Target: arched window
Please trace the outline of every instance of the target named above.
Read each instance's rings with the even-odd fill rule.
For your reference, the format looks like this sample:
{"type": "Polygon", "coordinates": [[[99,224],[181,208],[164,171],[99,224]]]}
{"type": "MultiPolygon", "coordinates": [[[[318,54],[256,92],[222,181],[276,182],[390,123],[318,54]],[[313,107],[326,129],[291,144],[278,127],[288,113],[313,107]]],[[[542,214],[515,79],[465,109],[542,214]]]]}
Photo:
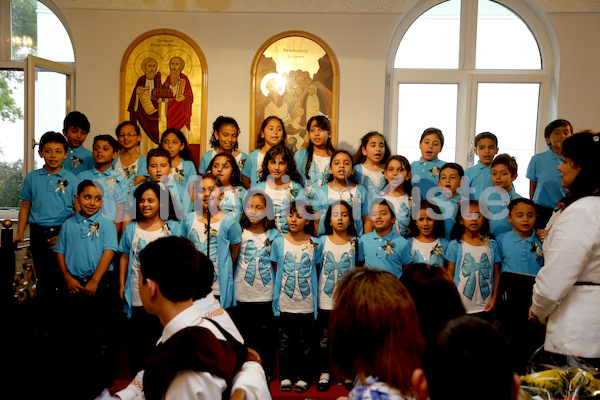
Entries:
{"type": "Polygon", "coordinates": [[[451,0],[443,2],[436,0],[422,0],[403,16],[394,33],[388,56],[388,93],[386,127],[394,150],[414,162],[421,156],[418,146],[420,136],[427,127],[436,127],[444,131],[445,143],[440,159],[450,162],[458,162],[466,168],[479,161],[473,151],[473,139],[477,133],[488,131],[498,135],[500,152],[515,156],[519,165],[519,173],[515,186],[517,193],[528,196],[528,183],[524,175],[531,156],[545,144],[542,132],[550,117],[555,115],[551,108],[551,94],[555,79],[553,48],[547,32],[547,26],[523,3],[528,0],[451,0]]]}
{"type": "Polygon", "coordinates": [[[0,0],[0,74],[0,155],[0,207],[17,207],[23,175],[42,166],[40,157],[34,157],[36,144],[43,133],[50,130],[57,131],[62,130],[62,120],[73,105],[74,53],[71,40],[59,11],[53,4],[46,0],[42,2],[35,0],[0,0]]]}

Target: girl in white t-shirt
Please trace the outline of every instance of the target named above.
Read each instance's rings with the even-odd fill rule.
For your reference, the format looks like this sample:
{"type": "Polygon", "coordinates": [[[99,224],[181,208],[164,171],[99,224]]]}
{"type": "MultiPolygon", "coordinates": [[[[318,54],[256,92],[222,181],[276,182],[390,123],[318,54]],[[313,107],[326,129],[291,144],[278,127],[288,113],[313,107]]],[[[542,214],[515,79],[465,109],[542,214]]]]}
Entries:
{"type": "Polygon", "coordinates": [[[418,218],[412,218],[409,227],[411,236],[408,240],[410,245],[412,258],[413,263],[424,263],[444,267],[445,265],[444,254],[448,246],[448,242],[444,237],[445,232],[444,227],[444,221],[440,218],[441,212],[437,205],[430,203],[425,200],[421,200],[418,218]]]}
{"type": "Polygon", "coordinates": [[[502,260],[498,244],[489,235],[489,222],[481,213],[478,201],[470,200],[462,203],[457,216],[457,221],[452,232],[452,239],[445,254],[449,276],[454,280],[466,311],[470,314],[476,314],[487,320],[493,320],[493,312],[496,305],[502,260]]]}
{"type": "Polygon", "coordinates": [[[363,259],[352,214],[352,208],[345,200],[339,200],[330,205],[325,216],[326,225],[326,234],[319,238],[322,249],[322,267],[319,275],[318,312],[317,325],[320,337],[319,342],[319,356],[318,361],[321,373],[317,385],[317,391],[327,391],[330,386],[332,370],[330,365],[329,350],[328,329],[330,316],[334,305],[333,295],[338,282],[347,273],[362,263],[363,259]]]}
{"type": "Polygon", "coordinates": [[[319,240],[312,236],[314,232],[312,207],[307,203],[302,201],[294,201],[290,204],[287,216],[288,233],[275,239],[271,247],[271,260],[276,273],[274,288],[273,311],[279,318],[279,368],[280,390],[285,391],[292,391],[292,382],[295,382],[295,392],[306,393],[313,374],[313,365],[312,354],[314,347],[313,325],[317,309],[317,265],[320,261],[321,250],[319,240]]]}
{"type": "MultiPolygon", "coordinates": [[[[147,313],[144,309],[138,288],[139,282],[139,254],[148,244],[159,238],[179,234],[177,222],[162,218],[161,211],[161,199],[170,199],[168,192],[160,187],[157,183],[148,181],[141,184],[134,193],[138,218],[126,225],[117,250],[121,253],[120,264],[120,296],[125,302],[125,312],[132,324],[132,367],[137,373],[138,368],[142,368],[145,361],[154,347],[162,331],[162,326],[156,317],[147,313]]],[[[173,217],[173,208],[169,205],[169,214],[173,217]]]]}
{"type": "Polygon", "coordinates": [[[318,115],[309,119],[307,123],[307,128],[309,139],[308,147],[297,150],[294,156],[297,166],[303,180],[304,186],[308,188],[314,185],[317,187],[327,183],[329,176],[329,168],[331,156],[335,151],[331,138],[331,125],[327,117],[323,115],[318,115]]]}
{"type": "Polygon", "coordinates": [[[240,220],[242,230],[240,251],[237,267],[235,271],[235,285],[236,307],[232,310],[231,314],[242,334],[248,347],[257,351],[263,360],[263,365],[268,376],[272,376],[275,364],[276,344],[275,328],[272,308],[273,294],[273,286],[275,275],[270,260],[271,246],[275,238],[281,236],[275,227],[273,217],[273,208],[271,200],[262,193],[251,191],[245,202],[245,208],[240,220]]]}

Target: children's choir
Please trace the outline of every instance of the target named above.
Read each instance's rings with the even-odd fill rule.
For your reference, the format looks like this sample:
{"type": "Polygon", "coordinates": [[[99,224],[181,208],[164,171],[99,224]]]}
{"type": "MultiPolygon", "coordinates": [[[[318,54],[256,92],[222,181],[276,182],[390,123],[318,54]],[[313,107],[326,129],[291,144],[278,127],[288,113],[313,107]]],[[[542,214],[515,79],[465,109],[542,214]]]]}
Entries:
{"type": "Polygon", "coordinates": [[[248,346],[260,351],[268,377],[275,377],[275,355],[278,350],[280,390],[304,392],[318,375],[318,390],[328,390],[331,380],[327,331],[335,287],[343,275],[356,268],[379,268],[400,277],[407,264],[422,262],[444,268],[457,287],[467,312],[493,321],[501,272],[506,271],[535,275],[543,265],[542,242],[537,238],[535,228],[542,228],[564,194],[556,167],[561,158],[561,142],[573,132],[569,121],[555,120],[545,129],[549,150],[533,157],[527,170],[533,201],[518,196],[512,184],[518,173],[515,157],[498,153],[498,137],[487,131],[476,136],[474,146],[480,162],[466,170],[460,164],[442,162],[438,157],[445,143],[440,129],[427,128],[420,139],[421,158],[411,163],[401,155],[392,155],[383,135],[372,131],[363,136],[356,154],[333,148],[329,119],[321,114],[307,121],[308,146],[293,153],[286,144],[285,124],[275,116],[264,119],[255,148],[249,155],[237,150],[238,124],[232,117],[217,117],[210,143],[213,149],[202,154],[199,169],[192,163],[185,135],[175,128],[162,133],[160,147],[144,157],[137,150],[141,137],[139,127],[126,120],[115,129],[118,141],[108,134],[94,137],[93,153],[81,146],[91,127],[83,114],[75,112],[65,118],[63,135],[49,131],[40,140],[40,153],[46,164],[26,177],[23,187],[17,239],[22,240],[26,225],[30,223],[32,251],[39,278],[39,294],[48,296],[65,289],[71,296],[94,295],[114,272],[133,332],[132,363],[139,370],[160,334],[160,323],[144,311],[138,288],[139,252],[150,242],[164,236],[181,235],[191,240],[215,264],[212,292],[236,322],[248,346]],[[58,235],[54,251],[59,257],[47,257],[58,235]]]}

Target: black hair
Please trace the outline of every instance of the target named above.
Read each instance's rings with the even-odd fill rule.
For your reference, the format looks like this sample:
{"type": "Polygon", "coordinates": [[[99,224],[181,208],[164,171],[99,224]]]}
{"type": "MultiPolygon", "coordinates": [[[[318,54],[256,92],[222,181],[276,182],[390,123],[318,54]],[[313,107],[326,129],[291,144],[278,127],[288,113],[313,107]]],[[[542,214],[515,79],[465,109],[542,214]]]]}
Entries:
{"type": "Polygon", "coordinates": [[[90,123],[87,117],[82,113],[78,111],[73,111],[66,115],[63,121],[63,130],[66,132],[70,127],[79,128],[84,132],[89,133],[90,129],[90,123]]]}
{"type": "Polygon", "coordinates": [[[304,228],[304,232],[312,236],[316,236],[316,227],[313,218],[306,214],[314,215],[314,211],[312,207],[309,202],[301,200],[294,200],[289,203],[288,209],[288,215],[292,213],[297,212],[300,216],[308,221],[304,228]]]}
{"type": "MultiPolygon", "coordinates": [[[[335,151],[335,149],[331,141],[331,125],[329,120],[326,116],[322,115],[317,115],[310,118],[307,123],[307,128],[306,128],[310,136],[310,127],[313,121],[315,121],[315,126],[323,130],[328,132],[328,137],[326,142],[326,146],[327,154],[331,156],[335,151]]],[[[308,176],[311,164],[313,160],[314,148],[313,144],[309,139],[307,149],[307,160],[304,172],[306,177],[308,176]]]]}
{"type": "MultiPolygon", "coordinates": [[[[331,156],[330,161],[330,167],[331,169],[331,164],[336,156],[339,154],[344,154],[348,156],[353,167],[355,165],[352,154],[346,150],[341,149],[337,149],[331,156]]],[[[359,183],[357,182],[354,174],[349,175],[351,176],[347,176],[348,182],[349,182],[357,184],[359,183]]],[[[329,174],[328,182],[332,182],[334,179],[333,174],[329,174]]]]}
{"type": "Polygon", "coordinates": [[[191,160],[191,156],[188,142],[185,136],[181,130],[174,128],[170,128],[165,130],[161,136],[160,143],[162,148],[162,141],[168,134],[173,133],[184,146],[184,148],[179,152],[179,156],[183,159],[187,160],[191,160]]]}
{"type": "Polygon", "coordinates": [[[518,165],[515,157],[509,155],[505,153],[496,156],[491,163],[491,168],[497,165],[505,165],[511,174],[511,178],[517,175],[518,169],[518,165]]]}
{"type": "Polygon", "coordinates": [[[374,206],[379,205],[383,205],[388,207],[391,214],[393,218],[396,218],[396,216],[393,205],[386,199],[384,198],[378,198],[374,200],[373,200],[369,208],[369,215],[374,206]]]}
{"type": "Polygon", "coordinates": [[[327,210],[325,218],[325,234],[329,235],[333,234],[333,228],[330,222],[331,221],[333,206],[340,205],[345,207],[349,215],[350,223],[347,229],[347,233],[351,236],[358,236],[357,231],[355,226],[355,222],[352,211],[352,208],[348,202],[344,200],[336,200],[330,204],[327,210]]]}
{"type": "MultiPolygon", "coordinates": [[[[146,284],[149,278],[159,286],[162,295],[171,302],[179,302],[194,298],[199,286],[200,278],[199,268],[200,262],[199,254],[194,245],[189,239],[179,236],[171,236],[158,239],[150,243],[139,253],[140,267],[142,275],[142,284],[146,284]]],[[[210,284],[212,285],[212,278],[210,284]]]]}
{"type": "Polygon", "coordinates": [[[195,295],[193,300],[198,300],[203,298],[212,292],[212,286],[214,279],[215,268],[214,264],[207,255],[202,252],[198,251],[199,261],[199,277],[195,295]]]}
{"type": "Polygon", "coordinates": [[[297,169],[293,154],[289,147],[285,143],[269,148],[264,158],[259,176],[259,182],[266,181],[269,175],[268,166],[269,161],[274,160],[278,156],[282,157],[283,161],[287,163],[287,171],[286,173],[289,177],[291,181],[301,184],[302,179],[297,169]]]}
{"type": "Polygon", "coordinates": [[[97,141],[101,140],[103,141],[107,141],[112,148],[113,149],[113,153],[115,153],[119,151],[120,146],[117,140],[111,135],[106,134],[102,134],[100,135],[96,135],[93,140],[93,144],[95,145],[97,141]]]}
{"type": "MultiPolygon", "coordinates": [[[[407,158],[401,155],[394,155],[389,158],[385,164],[384,168],[384,172],[386,171],[391,161],[398,161],[403,167],[407,173],[411,173],[411,167],[410,163],[407,158]]],[[[406,194],[410,194],[412,190],[412,184],[411,179],[404,179],[402,185],[403,189],[406,194]]]]}
{"type": "Polygon", "coordinates": [[[587,131],[585,132],[579,132],[565,139],[562,147],[564,159],[569,159],[577,166],[581,169],[573,181],[566,197],[562,201],[566,206],[583,197],[600,194],[600,176],[598,173],[600,166],[600,135],[587,131]]]}
{"type": "Polygon", "coordinates": [[[439,173],[441,176],[442,171],[445,169],[450,168],[456,170],[458,173],[460,178],[462,178],[464,175],[464,169],[460,164],[456,163],[446,163],[439,169],[439,173]]]}
{"type": "Polygon", "coordinates": [[[531,199],[525,198],[514,198],[516,199],[512,199],[508,205],[507,210],[508,208],[509,214],[512,212],[513,208],[518,204],[523,203],[531,206],[535,208],[535,204],[531,199]]]}
{"type": "Polygon", "coordinates": [[[384,154],[380,162],[384,164],[386,163],[391,154],[390,149],[384,135],[379,132],[375,131],[371,131],[364,135],[361,139],[361,141],[358,149],[354,156],[353,160],[353,164],[356,165],[360,164],[366,161],[366,156],[362,153],[362,149],[366,147],[368,143],[370,138],[374,136],[378,136],[383,139],[384,147],[384,154]]]}
{"type": "Polygon", "coordinates": [[[141,134],[140,127],[135,123],[131,121],[127,120],[122,122],[117,126],[117,127],[115,131],[115,135],[118,137],[120,133],[120,130],[125,126],[129,125],[133,126],[136,133],[139,137],[141,134]]]}
{"type": "Polygon", "coordinates": [[[272,199],[265,193],[261,191],[258,191],[248,194],[243,203],[243,210],[240,219],[240,225],[242,229],[247,229],[251,224],[250,220],[246,214],[246,207],[250,202],[251,198],[255,196],[261,197],[265,204],[265,216],[262,220],[263,228],[267,231],[276,227],[274,218],[273,203],[272,199]]]}
{"type": "Polygon", "coordinates": [[[567,126],[570,128],[571,132],[573,132],[573,128],[571,123],[567,120],[563,119],[558,119],[549,123],[545,128],[544,132],[544,136],[545,138],[549,138],[552,133],[555,129],[567,126]]]}
{"type": "Polygon", "coordinates": [[[487,132],[482,132],[476,135],[474,139],[474,145],[476,149],[478,144],[479,140],[486,139],[490,139],[494,141],[496,148],[498,145],[498,139],[496,135],[490,132],[485,131],[487,132]]]}
{"type": "Polygon", "coordinates": [[[510,399],[513,386],[513,367],[511,359],[511,350],[507,339],[495,326],[481,318],[471,315],[463,315],[448,322],[436,336],[434,340],[428,342],[425,347],[422,366],[427,382],[428,392],[432,400],[478,400],[482,398],[489,400],[503,400],[510,399]],[[461,383],[464,376],[469,376],[469,384],[465,385],[461,383]]]}
{"type": "Polygon", "coordinates": [[[426,129],[425,129],[420,138],[419,144],[423,141],[425,137],[431,134],[436,134],[440,140],[441,148],[443,148],[444,144],[444,136],[441,130],[437,128],[431,127],[426,129]]]}
{"type": "MultiPolygon", "coordinates": [[[[462,209],[466,206],[467,213],[470,205],[475,205],[479,208],[479,201],[474,199],[469,199],[464,201],[460,201],[455,223],[451,231],[451,239],[456,239],[458,242],[462,242],[462,237],[466,231],[464,225],[460,223],[461,219],[463,218],[462,213],[462,209]]],[[[484,222],[480,230],[480,234],[485,237],[492,237],[490,230],[489,220],[482,214],[484,222]]]]}
{"type": "Polygon", "coordinates": [[[41,138],[38,147],[41,152],[44,146],[49,143],[55,143],[62,144],[66,152],[68,148],[66,137],[61,134],[57,132],[51,131],[47,131],[49,132],[44,133],[41,138]]]}
{"type": "Polygon", "coordinates": [[[99,190],[100,194],[104,197],[104,191],[101,185],[99,184],[95,184],[92,180],[86,179],[85,179],[78,184],[77,191],[77,195],[79,195],[88,187],[94,187],[99,190]]]}
{"type": "Polygon", "coordinates": [[[260,149],[264,147],[265,143],[264,134],[264,130],[268,124],[273,118],[279,121],[281,125],[283,134],[280,144],[287,144],[287,134],[285,129],[285,125],[282,119],[276,116],[272,115],[264,119],[261,125],[259,133],[257,139],[256,149],[260,149]]]}
{"type": "MultiPolygon", "coordinates": [[[[229,125],[233,126],[237,131],[239,135],[240,129],[238,123],[234,118],[225,116],[219,116],[213,123],[213,133],[210,138],[210,145],[213,149],[217,150],[220,146],[218,139],[215,137],[215,133],[219,132],[222,126],[229,125]]],[[[232,150],[238,150],[238,142],[237,140],[232,150]]]]}
{"type": "Polygon", "coordinates": [[[147,190],[152,190],[159,200],[160,204],[159,215],[161,215],[161,219],[178,221],[170,192],[163,185],[156,182],[146,181],[141,183],[134,192],[135,204],[135,216],[134,220],[138,221],[139,206],[141,202],[142,196],[147,190]],[[166,206],[168,214],[166,219],[162,217],[166,206]],[[168,204],[164,204],[161,200],[165,198],[168,198],[168,204]]]}
{"type": "MultiPolygon", "coordinates": [[[[439,218],[431,218],[434,220],[432,232],[433,236],[437,238],[445,238],[445,229],[444,220],[439,218]]],[[[419,210],[425,210],[430,209],[438,216],[442,215],[440,208],[437,205],[426,200],[420,201],[419,210]]],[[[413,213],[411,212],[409,225],[408,227],[409,233],[409,237],[415,237],[419,236],[420,232],[417,227],[415,218],[413,218],[413,213]]],[[[414,202],[412,207],[416,208],[416,204],[414,202]]]]}
{"type": "Polygon", "coordinates": [[[212,172],[212,168],[214,163],[214,160],[218,157],[222,156],[227,158],[229,164],[232,168],[232,172],[230,180],[230,184],[235,187],[242,186],[241,173],[239,166],[235,158],[232,154],[228,153],[219,153],[213,157],[210,162],[207,168],[206,172],[212,172]]]}

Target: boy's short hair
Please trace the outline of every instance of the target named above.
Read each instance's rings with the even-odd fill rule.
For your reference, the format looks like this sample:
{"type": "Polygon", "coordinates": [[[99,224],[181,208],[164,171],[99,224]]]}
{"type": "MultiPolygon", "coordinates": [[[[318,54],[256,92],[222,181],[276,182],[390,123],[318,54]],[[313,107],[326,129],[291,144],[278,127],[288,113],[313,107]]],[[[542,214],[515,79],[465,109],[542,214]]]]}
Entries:
{"type": "Polygon", "coordinates": [[[479,140],[486,139],[490,139],[494,141],[496,148],[498,145],[498,139],[496,135],[490,132],[485,131],[487,132],[482,132],[476,135],[474,139],[474,145],[476,149],[479,140]]]}
{"type": "Polygon", "coordinates": [[[41,151],[46,144],[51,143],[57,143],[62,144],[66,152],[68,149],[67,141],[65,136],[57,132],[51,131],[47,131],[49,132],[44,133],[41,138],[39,144],[39,150],[41,151]]]}
{"type": "Polygon", "coordinates": [[[511,352],[507,339],[495,326],[479,317],[468,315],[463,315],[448,322],[432,341],[426,343],[423,359],[423,368],[427,382],[428,391],[432,400],[478,400],[484,398],[488,400],[506,400],[511,398],[511,391],[513,387],[513,366],[511,362],[511,352]],[[469,383],[464,385],[464,376],[469,376],[469,383]],[[485,368],[480,367],[485,364],[485,368]]]}
{"type": "Polygon", "coordinates": [[[516,176],[518,169],[518,165],[515,157],[509,155],[509,154],[504,153],[495,157],[491,164],[491,168],[497,165],[505,165],[513,177],[516,176]]]}
{"type": "Polygon", "coordinates": [[[396,218],[396,213],[395,213],[393,205],[387,199],[383,198],[378,198],[374,200],[373,201],[369,209],[369,215],[374,206],[378,205],[382,205],[387,206],[393,218],[396,218]]]}
{"type": "Polygon", "coordinates": [[[94,184],[93,180],[85,179],[78,184],[77,191],[77,195],[79,195],[88,187],[95,187],[100,192],[101,196],[104,196],[104,192],[102,186],[99,184],[94,184]]]}
{"type": "Polygon", "coordinates": [[[156,148],[148,151],[147,158],[148,165],[150,160],[153,157],[164,157],[168,159],[170,164],[171,162],[170,153],[166,150],[162,148],[156,148]]]}
{"type": "Polygon", "coordinates": [[[573,128],[571,124],[568,120],[562,119],[558,119],[549,123],[545,128],[544,132],[544,136],[545,138],[549,138],[553,131],[558,128],[565,126],[571,127],[570,128],[570,129],[573,134],[573,128]]]}
{"type": "Polygon", "coordinates": [[[94,137],[93,144],[95,145],[97,141],[101,140],[106,141],[110,144],[109,145],[113,148],[113,153],[118,152],[120,147],[119,143],[118,142],[113,136],[106,134],[100,134],[102,135],[97,135],[94,137]]]}
{"type": "Polygon", "coordinates": [[[432,127],[425,129],[421,136],[419,143],[423,141],[425,137],[431,134],[436,134],[438,137],[440,141],[441,146],[443,149],[444,143],[444,137],[442,131],[437,128],[432,127]]]}
{"type": "Polygon", "coordinates": [[[193,299],[197,289],[199,274],[199,265],[200,259],[199,254],[194,245],[189,239],[178,236],[168,236],[156,240],[150,243],[139,253],[140,267],[143,279],[143,284],[147,284],[145,280],[150,279],[157,283],[163,296],[171,302],[178,302],[193,299]]]}
{"type": "Polygon", "coordinates": [[[531,206],[535,208],[535,204],[531,199],[527,198],[516,198],[511,200],[508,206],[509,214],[517,204],[523,203],[531,206]]]}
{"type": "Polygon", "coordinates": [[[63,121],[63,129],[66,133],[69,127],[81,128],[80,129],[88,134],[90,130],[90,123],[87,117],[82,113],[78,111],[73,111],[66,115],[63,121]]]}
{"type": "Polygon", "coordinates": [[[460,178],[462,178],[464,175],[464,169],[460,164],[456,163],[446,163],[440,168],[439,173],[441,176],[442,171],[449,168],[454,169],[458,172],[460,178]]]}
{"type": "Polygon", "coordinates": [[[194,300],[198,300],[203,298],[212,292],[212,286],[214,278],[214,273],[215,268],[214,264],[207,255],[202,252],[198,251],[199,261],[198,268],[199,266],[199,274],[198,281],[196,285],[196,291],[194,296],[194,300]]]}

